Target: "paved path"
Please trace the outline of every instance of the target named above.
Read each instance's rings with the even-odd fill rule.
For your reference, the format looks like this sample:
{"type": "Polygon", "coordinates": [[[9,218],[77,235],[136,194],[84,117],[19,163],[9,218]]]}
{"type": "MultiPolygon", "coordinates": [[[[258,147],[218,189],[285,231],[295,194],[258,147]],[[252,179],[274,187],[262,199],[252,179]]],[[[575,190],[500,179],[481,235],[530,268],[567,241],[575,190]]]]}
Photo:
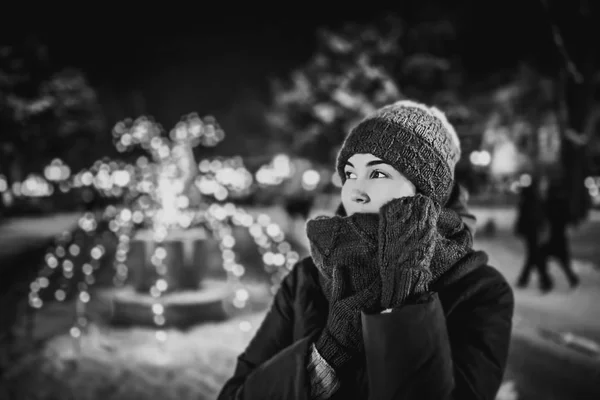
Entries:
{"type": "Polygon", "coordinates": [[[31,217],[10,219],[3,221],[0,225],[0,261],[7,257],[19,254],[30,248],[34,247],[49,240],[65,231],[71,230],[75,228],[82,213],[64,213],[41,217],[31,217]]]}

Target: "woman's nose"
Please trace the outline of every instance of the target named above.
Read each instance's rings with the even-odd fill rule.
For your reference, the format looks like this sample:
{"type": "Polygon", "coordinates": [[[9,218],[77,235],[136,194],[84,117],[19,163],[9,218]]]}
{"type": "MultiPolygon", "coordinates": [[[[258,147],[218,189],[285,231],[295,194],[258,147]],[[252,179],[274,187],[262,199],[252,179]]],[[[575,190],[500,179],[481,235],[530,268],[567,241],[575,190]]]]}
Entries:
{"type": "Polygon", "coordinates": [[[370,198],[367,193],[361,190],[354,190],[351,195],[351,199],[352,201],[360,204],[364,204],[369,202],[370,198]]]}

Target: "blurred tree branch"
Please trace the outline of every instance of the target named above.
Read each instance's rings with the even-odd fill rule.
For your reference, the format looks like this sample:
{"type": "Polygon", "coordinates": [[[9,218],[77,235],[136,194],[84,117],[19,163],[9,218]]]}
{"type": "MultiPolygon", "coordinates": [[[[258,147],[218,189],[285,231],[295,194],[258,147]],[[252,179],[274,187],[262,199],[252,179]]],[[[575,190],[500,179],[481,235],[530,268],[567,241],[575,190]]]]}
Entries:
{"type": "Polygon", "coordinates": [[[447,42],[452,41],[455,34],[453,24],[443,18],[433,21],[425,21],[415,26],[409,26],[397,16],[387,15],[369,26],[350,23],[338,30],[321,29],[317,36],[317,51],[307,64],[294,71],[289,80],[275,80],[272,84],[273,101],[267,118],[282,142],[291,143],[291,153],[331,166],[339,147],[348,131],[364,117],[379,107],[407,97],[434,104],[446,111],[450,117],[465,118],[469,112],[455,89],[461,84],[460,71],[449,57],[447,42]]]}
{"type": "Polygon", "coordinates": [[[540,0],[551,28],[554,42],[563,60],[565,67],[573,79],[578,83],[583,83],[584,78],[582,74],[575,64],[566,48],[561,32],[551,15],[548,0],[540,0]]]}
{"type": "Polygon", "coordinates": [[[60,158],[75,168],[85,166],[94,152],[94,147],[104,130],[104,118],[94,90],[80,71],[73,69],[57,69],[50,62],[47,49],[41,42],[31,38],[20,43],[2,46],[0,50],[0,160],[0,167],[11,181],[22,180],[27,173],[41,171],[41,167],[54,158],[60,158]]]}

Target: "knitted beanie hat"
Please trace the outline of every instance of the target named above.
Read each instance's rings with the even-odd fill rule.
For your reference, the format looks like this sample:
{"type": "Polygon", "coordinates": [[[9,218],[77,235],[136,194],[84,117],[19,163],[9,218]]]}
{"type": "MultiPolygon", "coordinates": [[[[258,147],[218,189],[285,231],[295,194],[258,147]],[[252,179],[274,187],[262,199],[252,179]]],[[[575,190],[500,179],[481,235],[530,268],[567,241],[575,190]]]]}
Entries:
{"type": "Polygon", "coordinates": [[[461,155],[460,144],[457,134],[443,112],[436,108],[408,100],[403,100],[379,109],[359,123],[346,138],[338,155],[337,170],[343,183],[345,182],[344,167],[350,157],[358,153],[370,153],[386,162],[402,173],[416,186],[417,190],[441,204],[445,203],[451,192],[454,179],[454,169],[461,155]]]}

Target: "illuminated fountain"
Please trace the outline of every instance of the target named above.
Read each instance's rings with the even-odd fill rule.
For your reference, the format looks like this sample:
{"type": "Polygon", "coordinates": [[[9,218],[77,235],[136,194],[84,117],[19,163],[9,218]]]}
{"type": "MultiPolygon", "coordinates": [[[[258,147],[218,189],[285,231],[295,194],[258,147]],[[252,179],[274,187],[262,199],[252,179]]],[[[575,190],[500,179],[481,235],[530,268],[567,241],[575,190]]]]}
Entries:
{"type": "Polygon", "coordinates": [[[246,226],[257,244],[264,250],[265,264],[291,265],[297,258],[281,232],[266,216],[261,217],[263,227],[248,213],[230,203],[223,203],[231,193],[240,193],[249,189],[253,176],[241,165],[239,159],[225,161],[215,160],[196,163],[192,149],[197,145],[214,146],[224,138],[223,131],[212,117],[201,119],[194,113],[184,118],[165,138],[159,125],[146,118],[116,124],[114,132],[118,150],[126,151],[137,145],[151,154],[152,162],[139,158],[136,182],[129,197],[132,204],[131,211],[123,216],[126,220],[132,219],[136,227],[135,232],[127,241],[127,257],[117,254],[117,261],[123,261],[117,268],[117,273],[125,284],[121,284],[104,292],[110,302],[112,320],[117,323],[183,326],[211,319],[226,318],[225,300],[233,296],[233,307],[241,308],[250,296],[238,279],[244,274],[244,267],[237,263],[233,249],[235,242],[233,226],[246,226]],[[292,258],[279,254],[280,250],[291,253],[292,258]],[[263,238],[265,231],[270,239],[263,238]],[[270,251],[273,246],[278,250],[270,251]]]}
{"type": "Polygon", "coordinates": [[[114,323],[165,325],[187,325],[207,319],[219,319],[225,317],[223,303],[231,291],[226,279],[205,280],[212,254],[219,251],[219,245],[201,218],[207,211],[199,190],[195,184],[199,174],[192,148],[201,143],[208,146],[215,145],[224,138],[223,132],[212,118],[201,119],[193,113],[178,124],[170,133],[168,138],[162,135],[160,126],[146,118],[116,124],[114,131],[118,150],[127,150],[138,144],[152,155],[152,162],[139,161],[141,177],[137,184],[133,209],[138,211],[130,216],[138,226],[130,240],[126,261],[126,284],[103,292],[111,304],[111,316],[114,323]]]}
{"type": "MultiPolygon", "coordinates": [[[[206,245],[208,238],[203,227],[191,227],[195,214],[200,211],[205,212],[202,208],[201,197],[198,189],[194,184],[198,174],[198,168],[191,147],[197,143],[201,134],[209,134],[215,138],[211,143],[217,143],[224,135],[210,123],[204,123],[194,116],[185,123],[179,124],[171,133],[172,146],[155,141],[155,168],[151,181],[151,189],[148,196],[139,200],[147,211],[149,223],[137,232],[130,244],[130,251],[128,257],[129,273],[133,275],[131,281],[137,292],[153,293],[157,281],[161,292],[168,293],[184,289],[198,289],[207,266],[199,256],[209,250],[201,248],[206,245]]],[[[156,130],[146,129],[146,133],[156,130]]]]}
{"type": "MultiPolygon", "coordinates": [[[[108,199],[111,204],[94,212],[86,212],[80,219],[77,229],[58,236],[46,255],[44,264],[30,286],[29,303],[31,311],[40,310],[48,303],[74,302],[75,315],[69,332],[77,344],[85,336],[95,307],[88,307],[96,298],[112,322],[131,325],[150,325],[156,328],[156,337],[160,342],[167,339],[166,326],[184,326],[208,320],[225,318],[244,310],[251,304],[253,293],[245,280],[247,261],[238,259],[235,234],[241,231],[255,244],[270,282],[270,293],[275,293],[282,279],[299,259],[299,255],[287,240],[280,226],[264,213],[244,209],[234,204],[231,199],[247,197],[263,187],[245,167],[240,157],[203,159],[197,165],[192,150],[197,145],[214,146],[224,138],[224,132],[213,118],[191,114],[183,118],[167,136],[159,124],[146,117],[119,122],[113,130],[116,150],[133,156],[130,161],[104,159],[94,162],[90,168],[71,174],[51,174],[54,179],[52,184],[63,193],[73,192],[82,197],[108,199]],[[106,285],[106,260],[114,265],[113,285],[106,285]]],[[[251,330],[251,322],[241,320],[240,329],[251,330]]],[[[29,333],[33,325],[27,322],[29,333]]]]}

